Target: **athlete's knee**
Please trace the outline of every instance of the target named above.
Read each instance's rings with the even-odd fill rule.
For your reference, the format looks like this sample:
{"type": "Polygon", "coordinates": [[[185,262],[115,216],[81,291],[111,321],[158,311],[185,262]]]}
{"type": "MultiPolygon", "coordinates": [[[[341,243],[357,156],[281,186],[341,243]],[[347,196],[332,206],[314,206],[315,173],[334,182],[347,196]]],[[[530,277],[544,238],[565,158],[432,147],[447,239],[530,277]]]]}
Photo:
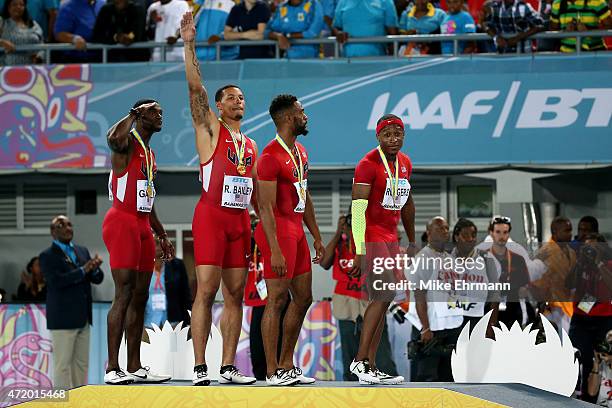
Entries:
{"type": "Polygon", "coordinates": [[[268,297],[267,301],[266,310],[269,308],[279,312],[284,308],[288,300],[288,295],[286,294],[279,294],[277,295],[273,295],[268,297]]]}
{"type": "Polygon", "coordinates": [[[127,307],[133,295],[133,291],[134,285],[128,282],[121,285],[115,287],[114,304],[118,306],[123,306],[127,307]]]}
{"type": "Polygon", "coordinates": [[[306,312],[313,302],[313,298],[312,295],[308,295],[310,296],[302,297],[296,297],[291,300],[296,304],[297,308],[298,307],[304,312],[306,312]]]}
{"type": "Polygon", "coordinates": [[[198,286],[197,292],[195,297],[194,304],[196,304],[207,307],[211,307],[214,303],[216,296],[217,291],[206,287],[198,286]]]}

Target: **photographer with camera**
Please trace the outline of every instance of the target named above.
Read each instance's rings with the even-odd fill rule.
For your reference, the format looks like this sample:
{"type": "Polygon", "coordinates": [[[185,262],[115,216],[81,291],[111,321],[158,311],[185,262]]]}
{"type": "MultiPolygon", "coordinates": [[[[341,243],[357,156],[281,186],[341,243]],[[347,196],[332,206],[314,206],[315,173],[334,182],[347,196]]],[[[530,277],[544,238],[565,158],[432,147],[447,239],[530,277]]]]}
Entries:
{"type": "Polygon", "coordinates": [[[582,399],[591,400],[587,393],[587,379],[593,367],[594,348],[612,328],[612,258],[610,249],[603,236],[598,234],[588,234],[583,245],[578,253],[576,265],[568,276],[566,283],[569,289],[573,289],[574,311],[570,325],[569,336],[574,346],[579,350],[582,357],[582,376],[581,395],[582,399]]]}
{"type": "MultiPolygon", "coordinates": [[[[320,263],[321,267],[327,270],[332,266],[332,277],[336,282],[332,299],[332,315],[337,319],[340,332],[343,367],[343,381],[357,381],[357,376],[350,372],[350,365],[358,349],[364,312],[367,306],[367,294],[362,292],[365,281],[365,273],[359,277],[351,277],[348,272],[352,269],[355,256],[355,248],[351,230],[351,214],[350,209],[348,215],[339,217],[336,232],[327,245],[325,254],[320,263]]],[[[388,328],[385,321],[379,347],[376,353],[376,366],[393,376],[397,376],[397,369],[392,357],[392,353],[388,335],[388,328]]]]}
{"type": "Polygon", "coordinates": [[[596,405],[607,407],[612,407],[612,330],[606,334],[605,340],[598,344],[594,351],[594,361],[593,368],[590,372],[588,379],[588,385],[587,390],[590,397],[597,396],[596,405]]]}

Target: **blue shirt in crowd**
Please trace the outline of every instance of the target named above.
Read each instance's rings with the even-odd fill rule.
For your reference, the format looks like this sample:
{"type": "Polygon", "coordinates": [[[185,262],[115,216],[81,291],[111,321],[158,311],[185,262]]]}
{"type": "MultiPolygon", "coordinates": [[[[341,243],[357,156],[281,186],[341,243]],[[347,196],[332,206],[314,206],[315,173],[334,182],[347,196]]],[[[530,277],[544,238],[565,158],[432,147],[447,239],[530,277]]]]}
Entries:
{"type": "MultiPolygon", "coordinates": [[[[397,27],[398,23],[396,11],[393,0],[339,0],[335,11],[334,22],[335,27],[349,34],[349,38],[361,37],[382,36],[387,35],[386,28],[397,27]]],[[[344,45],[344,57],[367,56],[377,56],[385,54],[385,46],[381,44],[370,44],[348,43],[344,45]]]]}
{"type": "Polygon", "coordinates": [[[165,280],[165,267],[162,263],[160,274],[158,280],[156,273],[154,272],[150,282],[149,291],[149,297],[146,305],[145,312],[144,325],[151,328],[153,323],[161,328],[167,319],[167,306],[165,280]],[[164,295],[160,297],[160,300],[163,296],[163,307],[155,306],[153,305],[154,295],[164,295]]]}
{"type": "Polygon", "coordinates": [[[97,16],[100,10],[105,3],[105,0],[94,0],[91,2],[87,0],[69,0],[60,6],[55,24],[55,33],[66,32],[80,36],[88,42],[92,40],[93,30],[97,16]]]}
{"type": "Polygon", "coordinates": [[[399,24],[400,26],[400,30],[416,30],[416,34],[430,34],[440,30],[440,26],[447,14],[442,9],[436,8],[430,3],[428,3],[428,13],[418,19],[415,17],[416,7],[412,7],[404,11],[401,16],[399,24]]]}
{"type": "MultiPolygon", "coordinates": [[[[207,41],[211,35],[216,35],[223,39],[223,33],[229,13],[235,4],[233,0],[196,0],[194,3],[195,9],[196,41],[207,41]]],[[[199,60],[216,60],[216,45],[210,46],[200,46],[196,47],[196,54],[199,60]]],[[[233,46],[231,47],[221,47],[221,59],[227,60],[236,59],[239,54],[239,47],[233,46]]]]}
{"type": "MultiPolygon", "coordinates": [[[[320,36],[324,24],[322,8],[318,0],[303,0],[299,5],[293,6],[287,1],[283,2],[277,9],[272,19],[267,25],[264,38],[268,38],[269,32],[278,32],[283,34],[296,33],[302,33],[304,39],[315,38],[320,36]]],[[[318,57],[319,51],[319,45],[291,45],[286,54],[287,58],[314,58],[318,57]]]]}
{"type": "MultiPolygon", "coordinates": [[[[467,12],[462,10],[456,14],[447,14],[440,27],[441,34],[455,34],[474,33],[476,30],[475,23],[471,15],[467,12]]],[[[446,41],[441,43],[441,49],[443,54],[449,54],[453,53],[453,42],[448,42],[446,41]]],[[[465,41],[459,41],[458,46],[458,52],[463,53],[465,46],[465,41]]]]}

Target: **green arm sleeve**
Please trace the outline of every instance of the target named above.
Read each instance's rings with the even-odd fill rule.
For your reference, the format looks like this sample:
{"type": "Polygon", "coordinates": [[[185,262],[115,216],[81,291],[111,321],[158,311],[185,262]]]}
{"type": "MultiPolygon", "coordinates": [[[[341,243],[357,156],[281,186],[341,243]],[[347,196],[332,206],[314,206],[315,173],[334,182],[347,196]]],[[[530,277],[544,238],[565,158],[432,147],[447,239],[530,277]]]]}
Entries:
{"type": "Polygon", "coordinates": [[[361,255],[365,254],[365,242],[366,220],[365,215],[369,200],[363,199],[352,200],[351,210],[352,216],[351,222],[352,226],[352,234],[356,249],[356,254],[361,255]]]}

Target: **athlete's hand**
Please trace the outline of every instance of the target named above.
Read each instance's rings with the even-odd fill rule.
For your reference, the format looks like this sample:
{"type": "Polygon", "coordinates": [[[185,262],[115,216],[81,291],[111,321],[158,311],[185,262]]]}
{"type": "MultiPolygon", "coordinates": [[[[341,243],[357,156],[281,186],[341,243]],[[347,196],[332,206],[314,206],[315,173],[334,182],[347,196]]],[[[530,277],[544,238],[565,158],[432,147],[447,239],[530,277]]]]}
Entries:
{"type": "Polygon", "coordinates": [[[188,10],[182,17],[180,30],[181,36],[184,42],[194,41],[196,31],[192,13],[188,10]]]}
{"type": "Polygon", "coordinates": [[[325,247],[322,242],[321,240],[315,240],[313,244],[313,248],[315,249],[315,257],[311,261],[315,264],[319,264],[321,259],[324,257],[325,253],[325,247]]]}
{"type": "Polygon", "coordinates": [[[175,250],[172,243],[171,242],[167,237],[164,237],[159,240],[162,251],[162,260],[167,261],[174,259],[175,255],[175,250]]]}
{"type": "Polygon", "coordinates": [[[361,275],[361,271],[362,255],[355,255],[355,257],[353,263],[353,267],[347,272],[348,276],[355,279],[359,279],[361,275]]]}
{"type": "Polygon", "coordinates": [[[283,278],[286,274],[287,270],[285,257],[280,250],[273,250],[271,256],[271,270],[278,276],[283,278]]]}
{"type": "Polygon", "coordinates": [[[143,104],[134,109],[138,114],[139,118],[145,112],[149,109],[153,107],[158,102],[151,102],[149,103],[143,104]]]}

